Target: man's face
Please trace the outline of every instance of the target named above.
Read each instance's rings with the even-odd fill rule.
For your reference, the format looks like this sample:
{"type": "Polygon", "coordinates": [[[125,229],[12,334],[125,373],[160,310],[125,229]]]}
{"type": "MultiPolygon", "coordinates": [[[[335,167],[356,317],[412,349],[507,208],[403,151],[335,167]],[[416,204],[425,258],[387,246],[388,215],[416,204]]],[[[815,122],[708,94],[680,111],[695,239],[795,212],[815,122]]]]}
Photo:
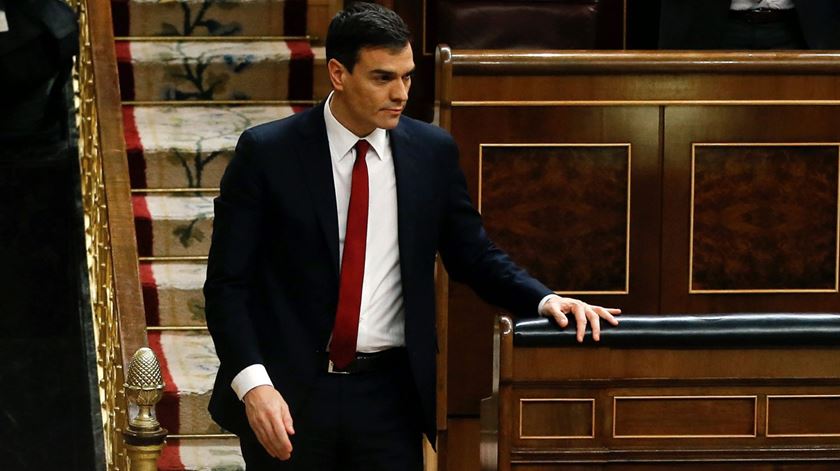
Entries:
{"type": "Polygon", "coordinates": [[[391,129],[396,127],[407,100],[413,71],[415,67],[411,46],[407,45],[402,49],[397,51],[382,47],[361,49],[352,74],[333,58],[328,66],[333,86],[336,92],[333,98],[332,109],[337,119],[346,127],[359,136],[367,135],[376,128],[391,129]]]}

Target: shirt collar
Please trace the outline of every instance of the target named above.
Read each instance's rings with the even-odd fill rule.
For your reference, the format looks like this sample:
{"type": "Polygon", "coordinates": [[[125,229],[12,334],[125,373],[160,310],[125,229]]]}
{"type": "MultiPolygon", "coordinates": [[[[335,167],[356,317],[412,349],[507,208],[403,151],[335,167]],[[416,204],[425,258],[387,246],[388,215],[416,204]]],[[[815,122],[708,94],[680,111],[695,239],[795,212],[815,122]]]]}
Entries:
{"type": "Polygon", "coordinates": [[[330,108],[330,104],[334,92],[331,92],[326,101],[324,108],[324,116],[330,150],[333,157],[338,161],[340,161],[349,154],[350,151],[360,139],[366,140],[374,150],[376,155],[383,161],[385,154],[384,152],[389,143],[389,137],[387,131],[381,128],[377,128],[368,135],[361,138],[357,136],[338,121],[334,116],[330,108]]]}

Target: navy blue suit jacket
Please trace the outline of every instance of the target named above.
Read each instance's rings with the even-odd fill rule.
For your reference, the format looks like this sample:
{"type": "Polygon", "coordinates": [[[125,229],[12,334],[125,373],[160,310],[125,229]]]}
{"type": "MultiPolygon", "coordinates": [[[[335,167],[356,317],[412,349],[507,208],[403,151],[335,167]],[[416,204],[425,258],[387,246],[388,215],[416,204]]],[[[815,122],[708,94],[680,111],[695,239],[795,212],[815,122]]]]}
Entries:
{"type": "MultiPolygon", "coordinates": [[[[253,363],[264,364],[277,390],[283,395],[295,417],[318,370],[316,351],[324,351],[333,327],[339,288],[338,224],[333,177],[322,104],[289,118],[254,127],[243,133],[221,183],[221,194],[215,201],[215,220],[205,288],[207,323],[221,363],[209,409],[214,419],[227,430],[253,437],[242,405],[229,385],[236,374],[253,363]]],[[[482,298],[519,316],[535,316],[538,302],[551,291],[522,270],[488,239],[476,210],[472,206],[457,159],[457,147],[450,135],[437,127],[402,116],[398,126],[390,131],[397,185],[398,215],[398,237],[405,316],[406,346],[424,414],[424,429],[434,444],[435,414],[436,349],[434,265],[438,251],[451,278],[468,283],[482,298]]]]}

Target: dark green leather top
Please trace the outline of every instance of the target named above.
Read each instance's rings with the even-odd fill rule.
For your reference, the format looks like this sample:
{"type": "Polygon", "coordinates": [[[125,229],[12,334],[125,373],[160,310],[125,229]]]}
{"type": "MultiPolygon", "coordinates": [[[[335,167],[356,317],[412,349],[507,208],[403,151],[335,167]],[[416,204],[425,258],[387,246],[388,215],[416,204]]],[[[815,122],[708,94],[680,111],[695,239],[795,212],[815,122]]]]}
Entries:
{"type": "MultiPolygon", "coordinates": [[[[836,345],[840,347],[840,313],[735,313],[731,314],[709,314],[687,315],[673,314],[651,315],[626,314],[619,316],[620,325],[616,328],[602,321],[601,341],[597,343],[592,340],[589,326],[584,344],[617,347],[677,347],[700,348],[731,347],[748,348],[752,347],[836,345]]],[[[569,326],[561,330],[553,320],[543,318],[518,320],[514,322],[514,345],[527,347],[568,346],[576,344],[574,319],[570,316],[569,326]]]]}

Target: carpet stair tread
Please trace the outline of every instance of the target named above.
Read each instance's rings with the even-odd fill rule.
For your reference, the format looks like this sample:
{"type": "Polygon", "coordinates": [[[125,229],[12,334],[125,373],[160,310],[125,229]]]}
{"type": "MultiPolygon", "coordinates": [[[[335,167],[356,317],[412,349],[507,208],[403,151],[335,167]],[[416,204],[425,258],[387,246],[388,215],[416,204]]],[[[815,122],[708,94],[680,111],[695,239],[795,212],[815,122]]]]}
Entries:
{"type": "Polygon", "coordinates": [[[170,434],[213,434],[226,433],[210,419],[207,409],[219,363],[211,337],[207,332],[164,331],[166,332],[149,332],[149,345],[158,357],[160,363],[165,384],[163,397],[157,406],[157,418],[170,434]]]}
{"type": "Polygon", "coordinates": [[[206,256],[209,251],[213,219],[213,195],[196,196],[188,194],[139,194],[132,197],[139,257],[151,257],[206,256]]]}
{"type": "Polygon", "coordinates": [[[324,48],[311,46],[308,40],[210,41],[172,40],[156,41],[126,41],[116,42],[122,100],[151,101],[217,100],[312,100],[315,87],[323,91],[326,78],[324,48]],[[316,76],[319,84],[315,86],[316,76]]]}
{"type": "Polygon", "coordinates": [[[113,25],[116,36],[253,36],[305,35],[307,27],[307,0],[112,0],[113,25]]]}
{"type": "Polygon", "coordinates": [[[192,438],[188,439],[168,438],[167,445],[163,450],[157,466],[160,471],[242,471],[246,468],[242,458],[238,438],[202,438],[198,439],[192,438]]]}
{"type": "Polygon", "coordinates": [[[158,188],[216,188],[232,155],[239,137],[244,130],[259,124],[289,116],[307,107],[301,106],[278,105],[274,106],[123,106],[123,114],[131,187],[137,189],[158,188]]]}
{"type": "Polygon", "coordinates": [[[206,262],[183,262],[151,261],[140,263],[140,274],[147,325],[152,326],[206,326],[205,307],[203,288],[207,266],[206,262]]]}

